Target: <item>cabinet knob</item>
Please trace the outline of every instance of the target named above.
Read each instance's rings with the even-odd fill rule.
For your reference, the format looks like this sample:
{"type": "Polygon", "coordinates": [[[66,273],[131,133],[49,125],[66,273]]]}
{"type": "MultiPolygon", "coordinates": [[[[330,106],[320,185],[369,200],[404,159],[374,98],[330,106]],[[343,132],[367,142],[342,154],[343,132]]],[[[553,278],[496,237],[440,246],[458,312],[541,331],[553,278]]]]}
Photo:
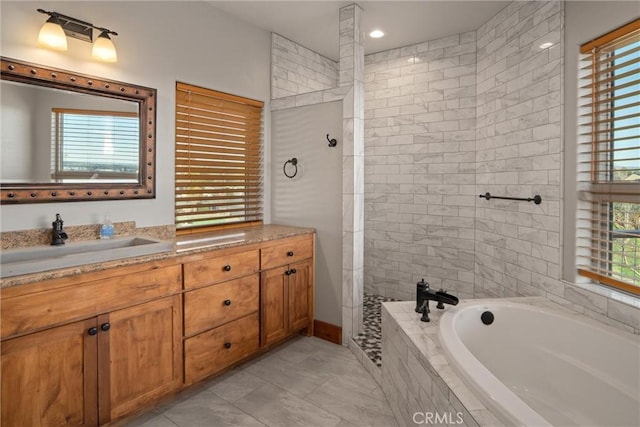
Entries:
{"type": "Polygon", "coordinates": [[[92,327],[88,329],[88,335],[93,336],[97,334],[98,333],[98,329],[96,327],[92,327]]]}
{"type": "Polygon", "coordinates": [[[100,326],[101,330],[107,332],[105,331],[109,331],[110,327],[110,323],[105,323],[100,326]]]}
{"type": "Polygon", "coordinates": [[[227,264],[227,266],[226,264],[223,268],[223,270],[227,272],[231,270],[231,266],[227,264]]]}
{"type": "Polygon", "coordinates": [[[291,274],[295,274],[297,271],[295,268],[290,270],[291,274]]]}
{"type": "Polygon", "coordinates": [[[232,344],[229,342],[225,342],[224,345],[225,348],[227,349],[231,348],[232,344]]]}
{"type": "Polygon", "coordinates": [[[288,253],[287,251],[287,256],[291,257],[294,256],[294,252],[293,251],[289,251],[288,253]]]}
{"type": "Polygon", "coordinates": [[[286,270],[284,274],[288,276],[292,274],[291,270],[286,270]]]}
{"type": "Polygon", "coordinates": [[[224,305],[226,306],[230,306],[231,304],[231,300],[228,299],[224,301],[224,305]]]}

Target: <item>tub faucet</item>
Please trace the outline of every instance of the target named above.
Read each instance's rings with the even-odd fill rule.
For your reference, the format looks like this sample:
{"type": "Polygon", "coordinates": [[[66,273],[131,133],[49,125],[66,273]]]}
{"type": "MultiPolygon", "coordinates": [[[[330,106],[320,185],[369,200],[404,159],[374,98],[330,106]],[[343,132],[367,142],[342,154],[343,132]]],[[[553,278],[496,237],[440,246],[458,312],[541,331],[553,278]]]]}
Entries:
{"type": "Polygon", "coordinates": [[[432,300],[437,302],[436,308],[440,309],[444,309],[444,304],[457,305],[460,300],[456,297],[447,293],[442,289],[435,291],[430,289],[429,284],[422,279],[421,281],[417,283],[416,290],[416,312],[422,313],[421,321],[426,322],[430,322],[429,315],[430,311],[428,302],[432,300]]]}
{"type": "Polygon", "coordinates": [[[64,245],[67,238],[68,240],[68,236],[63,229],[63,221],[60,214],[56,214],[56,220],[52,224],[52,238],[51,245],[64,245]]]}

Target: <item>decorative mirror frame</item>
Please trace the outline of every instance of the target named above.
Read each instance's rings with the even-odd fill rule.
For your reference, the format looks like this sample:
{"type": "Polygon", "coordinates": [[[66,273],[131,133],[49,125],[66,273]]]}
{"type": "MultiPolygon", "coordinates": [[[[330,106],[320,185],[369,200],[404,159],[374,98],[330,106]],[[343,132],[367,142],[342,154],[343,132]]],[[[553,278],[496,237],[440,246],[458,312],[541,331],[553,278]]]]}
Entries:
{"type": "Polygon", "coordinates": [[[105,200],[155,198],[156,93],[156,89],[139,86],[42,66],[7,58],[1,56],[1,79],[23,83],[124,100],[139,102],[140,133],[139,176],[138,183],[76,183],[72,184],[56,183],[40,183],[10,184],[0,183],[0,204],[105,200]]]}

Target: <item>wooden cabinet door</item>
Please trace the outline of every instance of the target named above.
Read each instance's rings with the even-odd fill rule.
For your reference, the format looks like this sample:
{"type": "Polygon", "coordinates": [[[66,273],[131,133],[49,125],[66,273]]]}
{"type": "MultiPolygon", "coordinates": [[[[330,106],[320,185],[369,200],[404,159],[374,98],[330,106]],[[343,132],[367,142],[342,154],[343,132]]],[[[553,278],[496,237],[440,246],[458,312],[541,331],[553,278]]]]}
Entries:
{"type": "Polygon", "coordinates": [[[289,283],[288,286],[288,300],[289,328],[290,332],[298,331],[308,326],[310,318],[310,303],[311,263],[308,259],[307,261],[291,264],[289,271],[293,273],[288,276],[289,283]]]}
{"type": "MultiPolygon", "coordinates": [[[[134,410],[156,398],[180,387],[182,380],[181,302],[180,296],[172,296],[110,313],[108,317],[110,327],[108,331],[109,341],[107,350],[100,348],[100,352],[105,352],[109,355],[108,366],[109,390],[110,418],[114,419],[134,410]]],[[[101,404],[106,401],[101,398],[101,404]]]]}
{"type": "Polygon", "coordinates": [[[288,297],[288,275],[284,274],[288,271],[288,267],[280,267],[262,272],[261,277],[261,346],[270,344],[284,338],[288,333],[288,309],[287,305],[288,297]]]}
{"type": "Polygon", "coordinates": [[[3,427],[20,426],[97,426],[97,338],[96,319],[93,318],[4,341],[1,345],[1,392],[2,396],[1,411],[1,423],[3,427]]]}

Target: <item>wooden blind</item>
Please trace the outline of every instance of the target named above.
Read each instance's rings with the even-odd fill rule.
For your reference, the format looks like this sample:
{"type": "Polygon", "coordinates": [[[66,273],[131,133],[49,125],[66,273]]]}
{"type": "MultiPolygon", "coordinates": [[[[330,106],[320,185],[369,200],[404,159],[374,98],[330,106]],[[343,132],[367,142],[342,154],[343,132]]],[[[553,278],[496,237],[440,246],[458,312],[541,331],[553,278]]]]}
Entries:
{"type": "Polygon", "coordinates": [[[51,158],[52,178],[58,180],[91,179],[96,182],[113,180],[137,182],[139,170],[139,137],[140,125],[137,113],[114,111],[88,110],[52,108],[52,154],[51,158]]]}
{"type": "Polygon", "coordinates": [[[579,95],[580,103],[578,156],[579,206],[577,220],[577,235],[578,273],[604,284],[640,295],[640,18],[632,22],[582,46],[579,95]]]}
{"type": "Polygon", "coordinates": [[[176,110],[175,221],[178,232],[201,231],[205,227],[219,226],[262,221],[262,193],[263,181],[262,158],[262,102],[223,93],[212,90],[177,82],[176,87],[176,110]]]}

